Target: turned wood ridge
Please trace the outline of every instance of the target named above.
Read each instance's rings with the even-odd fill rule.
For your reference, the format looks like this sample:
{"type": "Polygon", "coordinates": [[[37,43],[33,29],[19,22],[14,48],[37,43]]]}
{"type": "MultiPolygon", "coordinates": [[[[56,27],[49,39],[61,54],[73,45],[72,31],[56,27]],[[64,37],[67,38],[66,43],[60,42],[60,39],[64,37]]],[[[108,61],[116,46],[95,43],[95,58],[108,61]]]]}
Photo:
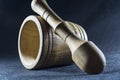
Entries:
{"type": "Polygon", "coordinates": [[[41,16],[44,20],[48,22],[51,27],[52,27],[54,31],[60,38],[64,40],[70,49],[71,50],[72,58],[72,59],[75,63],[81,70],[86,72],[87,73],[92,74],[96,74],[101,73],[106,65],[106,61],[105,57],[103,53],[93,42],[89,41],[80,40],[78,37],[71,32],[64,21],[64,20],[61,19],[49,6],[46,1],[47,0],[32,0],[31,6],[34,12],[35,12],[41,16]]]}

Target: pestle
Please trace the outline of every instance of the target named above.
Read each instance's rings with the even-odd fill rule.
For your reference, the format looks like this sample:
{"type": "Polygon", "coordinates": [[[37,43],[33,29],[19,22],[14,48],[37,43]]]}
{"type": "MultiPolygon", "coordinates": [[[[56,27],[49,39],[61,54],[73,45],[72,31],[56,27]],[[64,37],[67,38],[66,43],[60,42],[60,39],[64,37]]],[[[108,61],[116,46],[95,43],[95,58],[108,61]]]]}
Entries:
{"type": "Polygon", "coordinates": [[[54,32],[55,33],[63,40],[64,40],[66,44],[67,44],[70,49],[72,57],[72,59],[77,66],[83,71],[89,74],[96,74],[101,73],[104,69],[106,65],[106,60],[104,55],[102,51],[91,41],[87,41],[79,39],[79,38],[70,31],[66,24],[64,20],[59,17],[49,6],[46,1],[47,0],[32,0],[31,6],[34,12],[36,12],[38,14],[53,28],[54,32]]]}

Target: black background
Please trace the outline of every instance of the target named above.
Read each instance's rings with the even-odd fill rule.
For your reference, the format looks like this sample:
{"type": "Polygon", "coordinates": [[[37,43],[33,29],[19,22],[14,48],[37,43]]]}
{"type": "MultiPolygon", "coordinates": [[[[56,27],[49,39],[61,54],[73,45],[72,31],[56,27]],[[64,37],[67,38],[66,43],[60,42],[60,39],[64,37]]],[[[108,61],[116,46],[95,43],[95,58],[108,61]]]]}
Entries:
{"type": "MultiPolygon", "coordinates": [[[[120,9],[119,11],[120,5],[120,1],[118,0],[79,0],[73,1],[75,0],[47,0],[49,5],[53,8],[56,13],[65,20],[71,21],[81,25],[82,26],[83,26],[88,34],[89,40],[91,40],[95,42],[100,47],[104,50],[105,50],[112,47],[111,46],[116,44],[116,46],[119,46],[120,44],[118,44],[120,35],[119,36],[120,16],[120,9]],[[107,46],[108,45],[110,46],[107,46]]],[[[22,22],[27,16],[32,15],[37,15],[32,10],[30,4],[31,4],[31,0],[22,0],[18,1],[14,0],[0,0],[0,40],[0,51],[5,52],[13,51],[17,51],[17,42],[19,29],[22,23],[22,22]]],[[[114,48],[113,46],[112,48],[114,48]]]]}
{"type": "MultiPolygon", "coordinates": [[[[107,67],[105,71],[106,75],[107,73],[118,72],[119,74],[119,69],[120,61],[119,63],[120,51],[120,0],[46,0],[49,2],[48,3],[57,14],[65,20],[74,22],[83,26],[87,33],[90,40],[96,43],[101,49],[104,53],[106,57],[107,61],[107,67]]],[[[3,64],[0,64],[1,65],[6,65],[8,60],[14,59],[14,61],[18,60],[18,62],[14,62],[20,65],[19,67],[21,68],[21,66],[18,55],[17,44],[19,29],[22,23],[22,22],[27,16],[32,15],[37,15],[32,10],[30,5],[32,0],[0,0],[0,62],[3,64]],[[6,61],[6,63],[3,62],[6,61]]],[[[1,70],[3,69],[4,71],[4,68],[1,68],[1,70]]],[[[116,79],[120,78],[118,77],[118,75],[116,79]]]]}

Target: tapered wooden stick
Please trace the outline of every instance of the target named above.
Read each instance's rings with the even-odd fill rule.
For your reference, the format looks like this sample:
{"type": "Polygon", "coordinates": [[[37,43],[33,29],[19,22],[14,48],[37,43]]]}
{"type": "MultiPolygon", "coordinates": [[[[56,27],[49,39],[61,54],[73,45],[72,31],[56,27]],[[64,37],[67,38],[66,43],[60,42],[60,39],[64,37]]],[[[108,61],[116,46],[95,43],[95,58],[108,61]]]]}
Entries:
{"type": "Polygon", "coordinates": [[[93,42],[89,41],[80,40],[78,37],[71,32],[64,21],[64,20],[61,19],[48,5],[46,1],[47,0],[33,0],[31,4],[33,11],[35,11],[37,13],[46,20],[49,24],[54,30],[57,35],[64,40],[69,47],[71,51],[72,55],[72,59],[80,69],[90,74],[94,74],[101,73],[106,65],[106,61],[103,53],[102,52],[93,42]]]}

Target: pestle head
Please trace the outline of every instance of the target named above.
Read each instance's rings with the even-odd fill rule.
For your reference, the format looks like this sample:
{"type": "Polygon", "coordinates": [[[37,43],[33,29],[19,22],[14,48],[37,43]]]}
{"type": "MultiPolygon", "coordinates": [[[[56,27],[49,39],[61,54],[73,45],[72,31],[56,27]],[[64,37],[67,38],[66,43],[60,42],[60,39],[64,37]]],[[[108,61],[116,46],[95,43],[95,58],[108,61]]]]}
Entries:
{"type": "Polygon", "coordinates": [[[87,42],[86,42],[80,46],[73,52],[72,57],[73,60],[82,71],[84,71],[89,74],[97,74],[101,73],[106,65],[106,61],[103,53],[102,52],[93,42],[89,41],[87,42]]]}

